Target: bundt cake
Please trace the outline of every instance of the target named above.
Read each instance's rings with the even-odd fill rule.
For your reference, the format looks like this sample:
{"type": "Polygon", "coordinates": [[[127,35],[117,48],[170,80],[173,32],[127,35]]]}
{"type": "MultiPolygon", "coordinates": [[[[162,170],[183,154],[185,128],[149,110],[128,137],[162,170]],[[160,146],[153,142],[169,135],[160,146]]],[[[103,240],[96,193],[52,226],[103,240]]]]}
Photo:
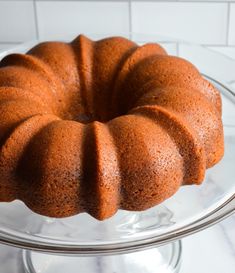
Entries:
{"type": "Polygon", "coordinates": [[[46,42],[37,45],[26,54],[12,54],[5,57],[0,64],[0,201],[9,202],[17,199],[22,200],[33,212],[52,217],[65,217],[85,212],[100,220],[110,217],[119,209],[134,211],[144,210],[158,204],[173,195],[181,185],[199,184],[203,181],[205,170],[219,161],[223,155],[223,129],[221,119],[221,97],[215,87],[202,77],[197,69],[189,62],[181,58],[168,55],[160,45],[151,43],[140,46],[126,38],[116,37],[93,41],[81,35],[70,43],[54,42],[46,42]]]}

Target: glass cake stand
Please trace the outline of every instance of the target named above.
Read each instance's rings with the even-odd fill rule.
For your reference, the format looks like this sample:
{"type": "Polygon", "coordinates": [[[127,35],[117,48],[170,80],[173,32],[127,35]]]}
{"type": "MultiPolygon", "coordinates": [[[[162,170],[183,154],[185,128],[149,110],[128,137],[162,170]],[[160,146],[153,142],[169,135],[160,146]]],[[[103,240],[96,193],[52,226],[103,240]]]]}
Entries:
{"type": "MultiPolygon", "coordinates": [[[[25,272],[35,273],[86,272],[118,273],[133,272],[160,273],[179,272],[181,262],[182,248],[180,239],[184,237],[204,229],[214,224],[233,213],[235,209],[235,95],[235,61],[227,57],[201,46],[170,38],[162,37],[158,35],[147,35],[131,33],[132,39],[140,43],[151,41],[160,42],[166,47],[175,50],[174,53],[191,61],[199,68],[203,75],[211,81],[221,92],[223,103],[223,118],[225,138],[225,155],[221,162],[207,171],[204,183],[200,186],[184,186],[171,198],[159,205],[143,212],[129,212],[120,210],[114,217],[101,222],[84,213],[76,216],[60,219],[50,218],[38,215],[30,211],[22,202],[17,200],[10,203],[0,203],[0,243],[22,248],[22,259],[25,272]]],[[[34,41],[0,53],[0,58],[12,52],[23,52],[39,41],[34,41]]]]}

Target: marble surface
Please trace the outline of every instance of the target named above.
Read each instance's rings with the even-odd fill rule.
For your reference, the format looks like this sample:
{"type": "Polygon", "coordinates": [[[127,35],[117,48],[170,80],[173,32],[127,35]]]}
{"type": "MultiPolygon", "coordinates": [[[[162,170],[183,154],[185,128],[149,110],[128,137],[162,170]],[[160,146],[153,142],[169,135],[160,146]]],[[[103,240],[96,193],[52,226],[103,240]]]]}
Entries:
{"type": "Polygon", "coordinates": [[[234,231],[235,221],[235,214],[220,223],[206,230],[186,238],[183,241],[183,260],[181,269],[180,273],[207,273],[211,272],[216,273],[234,273],[235,263],[235,235],[234,231]]]}
{"type": "MultiPolygon", "coordinates": [[[[220,223],[208,229],[183,239],[183,248],[182,265],[180,273],[206,273],[210,272],[217,273],[225,272],[228,273],[234,273],[235,263],[235,235],[234,231],[235,221],[235,215],[226,219],[220,223]]],[[[0,273],[22,273],[24,272],[21,260],[20,250],[15,248],[1,245],[0,248],[0,273]]]]}

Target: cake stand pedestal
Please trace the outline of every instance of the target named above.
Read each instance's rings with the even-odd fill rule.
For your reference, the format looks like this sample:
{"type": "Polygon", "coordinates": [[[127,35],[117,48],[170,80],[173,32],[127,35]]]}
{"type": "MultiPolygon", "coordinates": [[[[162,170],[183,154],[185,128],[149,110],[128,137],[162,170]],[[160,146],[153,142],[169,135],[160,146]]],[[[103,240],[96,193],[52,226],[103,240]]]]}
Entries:
{"type": "Polygon", "coordinates": [[[58,256],[51,254],[46,254],[25,250],[22,251],[24,269],[26,273],[62,273],[66,272],[71,273],[92,273],[96,272],[109,273],[113,272],[118,273],[127,273],[131,272],[140,273],[166,273],[179,272],[181,261],[182,246],[180,240],[167,245],[147,250],[132,253],[117,255],[87,257],[81,256],[58,256]]]}

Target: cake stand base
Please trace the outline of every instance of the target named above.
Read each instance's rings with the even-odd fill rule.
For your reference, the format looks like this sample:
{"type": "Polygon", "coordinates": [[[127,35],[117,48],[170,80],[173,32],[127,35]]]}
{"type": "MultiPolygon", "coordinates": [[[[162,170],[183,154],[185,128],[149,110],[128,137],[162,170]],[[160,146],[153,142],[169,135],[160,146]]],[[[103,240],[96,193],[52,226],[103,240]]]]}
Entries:
{"type": "Polygon", "coordinates": [[[180,241],[179,241],[156,248],[127,254],[103,256],[88,257],[74,256],[59,256],[52,254],[47,254],[25,250],[22,251],[24,269],[26,273],[62,273],[66,272],[71,273],[91,273],[95,272],[100,273],[123,273],[127,272],[144,273],[168,273],[179,272],[181,262],[182,246],[180,241]]]}

